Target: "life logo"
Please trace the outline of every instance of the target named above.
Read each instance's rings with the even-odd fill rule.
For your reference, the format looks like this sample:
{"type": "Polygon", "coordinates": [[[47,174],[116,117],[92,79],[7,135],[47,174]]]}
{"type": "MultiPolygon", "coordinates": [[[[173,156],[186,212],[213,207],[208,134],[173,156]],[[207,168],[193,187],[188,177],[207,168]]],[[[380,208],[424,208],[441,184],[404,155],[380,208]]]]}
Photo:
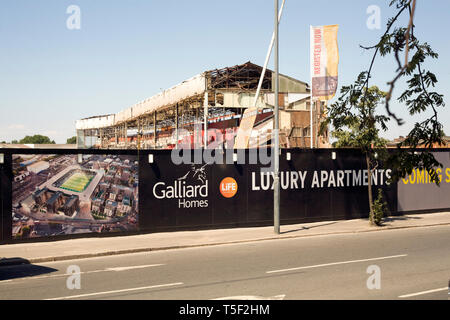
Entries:
{"type": "Polygon", "coordinates": [[[220,192],[224,198],[230,198],[234,197],[238,190],[238,185],[235,179],[230,177],[227,177],[222,180],[219,187],[220,188],[220,192]]]}

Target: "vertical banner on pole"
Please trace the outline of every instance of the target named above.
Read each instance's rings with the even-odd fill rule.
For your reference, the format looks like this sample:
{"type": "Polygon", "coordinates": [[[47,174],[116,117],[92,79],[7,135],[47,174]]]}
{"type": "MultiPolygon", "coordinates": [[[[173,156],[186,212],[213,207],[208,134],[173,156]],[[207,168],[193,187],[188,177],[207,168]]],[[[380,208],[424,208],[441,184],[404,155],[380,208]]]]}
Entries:
{"type": "Polygon", "coordinates": [[[310,125],[311,131],[311,149],[313,146],[313,136],[315,136],[313,128],[313,102],[316,101],[331,100],[334,96],[336,92],[338,83],[338,74],[339,54],[337,36],[339,25],[328,25],[326,26],[310,26],[310,55],[311,93],[310,109],[311,113],[310,125]]]}
{"type": "Polygon", "coordinates": [[[311,27],[310,39],[311,61],[311,81],[312,97],[318,100],[329,100],[333,98],[336,92],[338,81],[338,70],[339,56],[337,39],[338,25],[325,26],[311,27]]]}

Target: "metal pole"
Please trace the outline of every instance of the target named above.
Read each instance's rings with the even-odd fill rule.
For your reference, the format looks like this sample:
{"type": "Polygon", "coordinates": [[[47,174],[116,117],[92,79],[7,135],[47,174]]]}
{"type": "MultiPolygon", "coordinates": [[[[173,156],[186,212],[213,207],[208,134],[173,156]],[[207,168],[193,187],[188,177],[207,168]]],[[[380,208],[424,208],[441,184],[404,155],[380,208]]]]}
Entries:
{"type": "Polygon", "coordinates": [[[208,132],[207,134],[208,126],[208,102],[209,96],[208,98],[208,93],[207,88],[204,95],[204,117],[203,121],[204,123],[203,127],[204,131],[203,137],[204,143],[203,143],[205,150],[207,147],[207,146],[208,140],[207,142],[208,136],[208,132]]]}
{"type": "Polygon", "coordinates": [[[101,128],[99,129],[100,141],[100,148],[103,148],[103,132],[101,128]]]}
{"type": "Polygon", "coordinates": [[[312,43],[311,39],[312,31],[312,26],[310,26],[310,148],[313,149],[313,97],[312,78],[312,73],[313,75],[312,68],[313,55],[312,50],[312,43]]]}
{"type": "Polygon", "coordinates": [[[179,116],[178,111],[179,113],[178,106],[178,102],[175,107],[175,113],[176,133],[176,139],[175,148],[179,149],[178,148],[179,134],[179,116]]]}
{"type": "Polygon", "coordinates": [[[137,150],[140,150],[141,136],[141,131],[140,120],[138,117],[137,122],[137,127],[138,127],[137,131],[136,142],[137,146],[137,150]]]}
{"type": "Polygon", "coordinates": [[[157,113],[158,112],[154,111],[154,118],[153,122],[154,132],[154,149],[156,149],[157,139],[157,113]]]}
{"type": "MultiPolygon", "coordinates": [[[[256,93],[254,99],[253,106],[256,106],[257,100],[259,96],[262,85],[263,80],[266,72],[267,67],[275,40],[275,30],[272,35],[271,41],[268,50],[261,75],[259,81],[256,93]]],[[[281,5],[280,11],[278,15],[278,25],[280,22],[285,2],[285,0],[283,0],[282,4],[281,5]]]]}
{"type": "Polygon", "coordinates": [[[272,152],[274,156],[274,231],[276,234],[280,234],[280,196],[279,173],[279,115],[279,104],[278,100],[279,92],[279,42],[278,31],[279,27],[278,18],[278,0],[275,0],[275,21],[274,25],[275,29],[275,50],[274,54],[275,74],[275,104],[274,127],[274,140],[272,152]]]}
{"type": "Polygon", "coordinates": [[[114,127],[115,141],[115,147],[117,150],[119,142],[118,137],[118,130],[117,126],[114,127]]]}
{"type": "Polygon", "coordinates": [[[84,128],[82,131],[83,135],[82,142],[82,149],[86,149],[85,133],[85,132],[84,128]]]}
{"type": "Polygon", "coordinates": [[[311,95],[310,102],[310,148],[313,149],[313,114],[312,116],[313,108],[313,100],[311,95]]]}

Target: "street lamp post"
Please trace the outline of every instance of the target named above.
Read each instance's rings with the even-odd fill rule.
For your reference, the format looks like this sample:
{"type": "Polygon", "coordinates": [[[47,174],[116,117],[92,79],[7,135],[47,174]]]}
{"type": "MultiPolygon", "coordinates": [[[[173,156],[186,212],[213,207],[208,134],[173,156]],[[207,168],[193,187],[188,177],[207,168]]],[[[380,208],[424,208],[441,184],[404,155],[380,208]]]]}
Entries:
{"type": "Polygon", "coordinates": [[[274,139],[272,152],[274,159],[274,231],[276,234],[280,234],[280,194],[279,171],[279,158],[280,154],[279,145],[279,103],[278,99],[279,93],[279,40],[278,33],[279,29],[278,14],[278,0],[274,0],[275,4],[275,21],[274,25],[275,43],[274,62],[275,66],[275,96],[274,125],[274,139]]]}

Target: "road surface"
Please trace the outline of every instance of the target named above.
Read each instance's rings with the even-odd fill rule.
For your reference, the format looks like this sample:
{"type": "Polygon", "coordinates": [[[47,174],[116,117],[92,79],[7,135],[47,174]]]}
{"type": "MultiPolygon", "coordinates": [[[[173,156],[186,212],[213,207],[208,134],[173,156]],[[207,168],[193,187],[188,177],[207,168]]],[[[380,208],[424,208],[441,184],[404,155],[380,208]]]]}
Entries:
{"type": "Polygon", "coordinates": [[[320,236],[305,238],[284,239],[238,244],[151,252],[28,265],[0,267],[0,299],[200,299],[204,300],[215,299],[386,299],[448,299],[448,284],[450,277],[450,226],[439,226],[363,233],[320,236]],[[80,289],[76,289],[76,277],[69,278],[67,272],[69,266],[80,270],[80,289]],[[368,289],[367,283],[370,276],[372,285],[378,283],[380,288],[368,289]],[[374,278],[378,273],[371,273],[378,267],[379,273],[379,282],[374,278]]]}

